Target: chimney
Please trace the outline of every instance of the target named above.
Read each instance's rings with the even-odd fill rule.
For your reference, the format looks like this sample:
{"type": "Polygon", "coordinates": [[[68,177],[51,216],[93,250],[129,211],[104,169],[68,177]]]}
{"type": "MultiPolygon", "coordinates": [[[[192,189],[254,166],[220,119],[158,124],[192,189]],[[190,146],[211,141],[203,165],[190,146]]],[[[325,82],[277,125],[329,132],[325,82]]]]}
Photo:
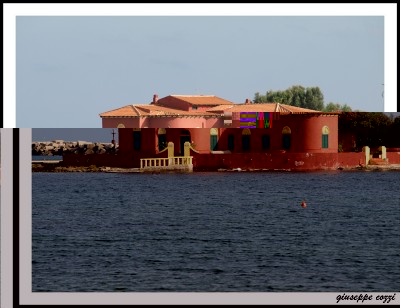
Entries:
{"type": "Polygon", "coordinates": [[[154,93],[153,98],[152,104],[156,104],[158,100],[158,96],[159,95],[155,94],[154,93]]]}
{"type": "Polygon", "coordinates": [[[245,102],[245,104],[251,104],[251,103],[250,99],[247,98],[245,102]]]}

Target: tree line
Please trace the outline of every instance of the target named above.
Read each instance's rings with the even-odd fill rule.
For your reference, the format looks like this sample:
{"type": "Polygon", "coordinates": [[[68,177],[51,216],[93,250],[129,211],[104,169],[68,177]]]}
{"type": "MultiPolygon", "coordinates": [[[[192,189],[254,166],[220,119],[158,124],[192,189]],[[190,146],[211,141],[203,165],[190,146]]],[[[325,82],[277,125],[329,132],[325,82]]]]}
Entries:
{"type": "Polygon", "coordinates": [[[339,137],[339,150],[346,151],[361,151],[363,146],[368,146],[371,148],[376,148],[383,145],[389,148],[400,148],[400,116],[394,117],[394,113],[389,116],[382,112],[344,112],[339,115],[338,121],[339,137]]]}
{"type": "Polygon", "coordinates": [[[342,104],[330,102],[326,105],[324,103],[324,97],[322,92],[319,87],[304,87],[300,85],[295,85],[283,91],[267,91],[265,95],[261,95],[259,92],[255,93],[254,99],[254,103],[279,103],[309,109],[327,112],[343,111],[339,115],[338,119],[339,139],[339,151],[361,151],[363,146],[368,146],[372,148],[376,148],[383,145],[390,147],[396,148],[400,147],[400,116],[395,117],[393,114],[388,115],[382,112],[362,112],[355,110],[353,111],[351,107],[346,104],[342,104]]]}
{"type": "Polygon", "coordinates": [[[303,108],[321,111],[326,112],[343,111],[347,112],[352,111],[352,108],[346,104],[342,104],[330,102],[325,106],[324,101],[324,96],[322,92],[319,87],[304,87],[300,85],[295,85],[285,90],[271,91],[273,90],[267,91],[265,95],[260,94],[259,92],[255,93],[254,99],[254,103],[279,103],[303,108]]]}

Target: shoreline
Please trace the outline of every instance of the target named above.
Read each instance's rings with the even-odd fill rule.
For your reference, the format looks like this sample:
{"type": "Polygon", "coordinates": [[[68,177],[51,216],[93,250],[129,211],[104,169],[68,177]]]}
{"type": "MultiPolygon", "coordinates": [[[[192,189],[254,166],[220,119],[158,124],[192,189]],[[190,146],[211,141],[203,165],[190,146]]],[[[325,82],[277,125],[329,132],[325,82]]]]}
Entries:
{"type": "MultiPolygon", "coordinates": [[[[42,162],[38,163],[32,163],[32,172],[48,172],[55,173],[78,172],[114,173],[181,173],[174,171],[163,171],[141,172],[139,168],[104,167],[90,166],[86,167],[80,166],[62,166],[60,162],[54,163],[45,163],[42,162]]],[[[309,172],[332,171],[396,171],[400,170],[400,164],[376,165],[360,166],[348,168],[340,168],[334,169],[330,168],[322,169],[249,169],[240,169],[242,168],[226,169],[220,168],[216,170],[193,170],[193,173],[200,172],[309,172]]]]}

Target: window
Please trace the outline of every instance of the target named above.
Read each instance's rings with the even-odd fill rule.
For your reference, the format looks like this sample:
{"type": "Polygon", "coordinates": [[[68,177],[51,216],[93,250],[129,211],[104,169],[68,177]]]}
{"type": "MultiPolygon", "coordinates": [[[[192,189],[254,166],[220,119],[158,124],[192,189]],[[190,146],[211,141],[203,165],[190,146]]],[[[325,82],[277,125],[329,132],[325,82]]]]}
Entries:
{"type": "Polygon", "coordinates": [[[262,148],[265,149],[269,149],[270,147],[270,136],[268,135],[263,135],[262,138],[262,148]]]}
{"type": "Polygon", "coordinates": [[[117,128],[125,128],[125,125],[121,123],[117,125],[117,128]]]}
{"type": "Polygon", "coordinates": [[[290,149],[291,145],[291,129],[287,126],[285,126],[282,130],[282,141],[283,149],[290,149]]]}
{"type": "Polygon", "coordinates": [[[322,148],[328,148],[329,146],[329,141],[328,143],[329,137],[329,130],[328,126],[324,126],[322,129],[322,148]]]}
{"type": "Polygon", "coordinates": [[[242,150],[245,151],[249,151],[250,149],[250,141],[251,133],[250,129],[246,128],[242,130],[242,150]]]}
{"type": "Polygon", "coordinates": [[[192,110],[197,110],[198,108],[198,106],[196,106],[192,105],[192,110]]]}
{"type": "Polygon", "coordinates": [[[233,151],[234,149],[234,135],[230,134],[229,136],[228,134],[228,150],[233,151]]]}
{"type": "Polygon", "coordinates": [[[134,129],[133,134],[134,150],[140,150],[141,146],[141,133],[140,129],[134,129]]]}
{"type": "Polygon", "coordinates": [[[166,132],[165,128],[159,128],[158,131],[158,150],[160,151],[164,150],[167,146],[166,137],[166,132]]]}
{"type": "Polygon", "coordinates": [[[217,150],[218,134],[218,130],[215,128],[211,128],[210,131],[210,150],[212,151],[217,150]]]}

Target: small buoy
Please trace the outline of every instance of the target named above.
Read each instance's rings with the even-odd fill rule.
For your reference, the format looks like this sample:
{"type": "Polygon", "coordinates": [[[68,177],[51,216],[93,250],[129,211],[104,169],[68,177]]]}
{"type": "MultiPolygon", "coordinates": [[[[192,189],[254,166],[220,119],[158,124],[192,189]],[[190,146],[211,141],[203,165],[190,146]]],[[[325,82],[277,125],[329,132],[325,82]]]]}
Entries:
{"type": "Polygon", "coordinates": [[[302,201],[301,206],[304,208],[308,207],[307,206],[305,201],[302,201]]]}

